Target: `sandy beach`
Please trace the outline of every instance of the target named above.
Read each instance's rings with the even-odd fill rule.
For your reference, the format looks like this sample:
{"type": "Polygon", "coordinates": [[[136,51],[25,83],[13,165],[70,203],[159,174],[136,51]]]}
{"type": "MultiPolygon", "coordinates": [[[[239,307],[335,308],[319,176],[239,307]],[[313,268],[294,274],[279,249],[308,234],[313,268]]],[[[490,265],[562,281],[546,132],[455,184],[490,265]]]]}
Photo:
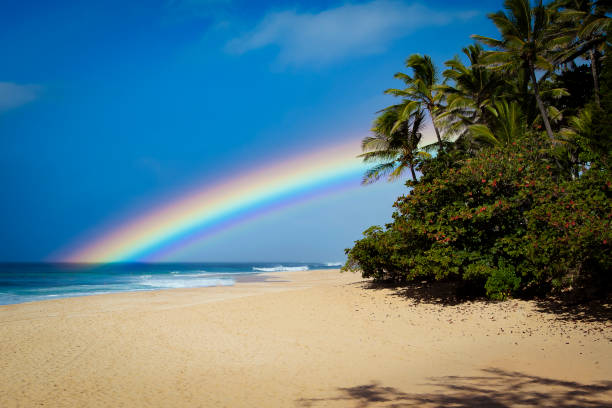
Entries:
{"type": "Polygon", "coordinates": [[[114,294],[0,306],[0,407],[320,407],[486,406],[591,407],[612,406],[612,328],[608,314],[594,314],[581,318],[565,313],[553,313],[542,303],[513,300],[501,303],[477,302],[457,303],[443,301],[422,291],[407,293],[405,289],[373,288],[358,275],[330,270],[266,274],[266,279],[241,282],[232,287],[201,288],[114,294]]]}

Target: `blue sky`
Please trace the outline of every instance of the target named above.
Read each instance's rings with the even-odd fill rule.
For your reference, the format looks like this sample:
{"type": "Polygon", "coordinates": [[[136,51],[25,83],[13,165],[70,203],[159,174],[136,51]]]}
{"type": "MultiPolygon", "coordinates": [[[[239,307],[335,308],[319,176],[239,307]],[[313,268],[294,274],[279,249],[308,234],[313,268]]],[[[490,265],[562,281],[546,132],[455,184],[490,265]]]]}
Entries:
{"type": "MultiPolygon", "coordinates": [[[[214,0],[115,1],[25,1],[4,3],[0,21],[3,61],[0,65],[0,179],[3,189],[0,212],[0,261],[40,261],[120,216],[171,198],[185,186],[213,180],[287,154],[353,137],[359,139],[366,135],[376,111],[393,101],[382,90],[400,85],[392,78],[408,55],[417,52],[431,55],[439,66],[471,42],[470,34],[497,35],[485,14],[501,9],[501,1],[313,1],[305,2],[214,0]]],[[[343,251],[367,226],[389,221],[394,198],[406,191],[402,183],[381,183],[310,201],[266,216],[174,254],[172,260],[203,261],[334,261],[343,259],[343,251]]]]}

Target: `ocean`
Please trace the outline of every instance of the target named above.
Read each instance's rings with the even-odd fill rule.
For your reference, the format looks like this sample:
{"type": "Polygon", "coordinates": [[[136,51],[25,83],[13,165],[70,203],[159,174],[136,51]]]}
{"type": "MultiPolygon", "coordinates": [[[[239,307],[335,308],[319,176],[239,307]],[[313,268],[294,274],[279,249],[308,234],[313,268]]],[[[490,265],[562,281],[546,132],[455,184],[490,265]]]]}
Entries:
{"type": "Polygon", "coordinates": [[[331,269],[340,267],[341,263],[133,263],[87,264],[35,263],[0,263],[0,305],[12,304],[62,298],[122,292],[217,286],[230,286],[245,275],[253,275],[265,272],[284,271],[298,271],[312,269],[331,269]]]}

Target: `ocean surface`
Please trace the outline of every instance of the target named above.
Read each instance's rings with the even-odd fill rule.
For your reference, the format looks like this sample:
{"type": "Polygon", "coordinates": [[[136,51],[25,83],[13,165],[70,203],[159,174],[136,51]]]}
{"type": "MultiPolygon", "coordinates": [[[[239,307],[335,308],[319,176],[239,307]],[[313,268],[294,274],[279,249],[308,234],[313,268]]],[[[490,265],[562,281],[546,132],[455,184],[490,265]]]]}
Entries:
{"type": "Polygon", "coordinates": [[[312,269],[331,269],[340,267],[341,263],[140,263],[90,264],[26,263],[0,263],[0,305],[12,304],[43,300],[121,292],[216,286],[232,286],[241,276],[276,271],[296,271],[312,269]]]}

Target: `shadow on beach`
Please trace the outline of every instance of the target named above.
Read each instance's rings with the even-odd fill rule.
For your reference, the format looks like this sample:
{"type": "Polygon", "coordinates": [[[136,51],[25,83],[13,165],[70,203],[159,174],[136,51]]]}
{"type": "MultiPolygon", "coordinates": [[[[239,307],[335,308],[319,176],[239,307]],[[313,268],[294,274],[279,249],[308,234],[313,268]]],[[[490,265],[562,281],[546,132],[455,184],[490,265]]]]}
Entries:
{"type": "MultiPolygon", "coordinates": [[[[391,283],[377,283],[370,281],[364,281],[358,284],[365,290],[376,290],[387,289],[392,290],[392,296],[408,299],[416,303],[432,304],[446,306],[453,306],[468,302],[489,303],[499,303],[499,301],[492,301],[481,295],[466,292],[460,284],[453,282],[427,282],[404,284],[400,285],[391,283]]],[[[607,322],[612,321],[612,301],[608,299],[598,299],[587,301],[579,301],[571,297],[553,297],[546,299],[532,299],[538,312],[553,314],[558,320],[592,322],[607,322]]]]}
{"type": "Polygon", "coordinates": [[[555,314],[557,319],[561,320],[570,321],[601,322],[607,322],[612,321],[612,302],[608,301],[597,300],[586,303],[581,303],[558,299],[552,299],[548,300],[540,300],[536,301],[536,309],[541,312],[555,314]]]}
{"type": "Polygon", "coordinates": [[[420,283],[399,284],[393,283],[381,283],[369,281],[360,282],[362,288],[368,290],[376,290],[389,289],[393,291],[393,296],[409,299],[417,303],[421,303],[453,306],[459,304],[472,301],[488,302],[486,298],[463,292],[461,286],[454,282],[432,282],[424,281],[420,283]]]}
{"type": "Polygon", "coordinates": [[[612,381],[604,381],[592,384],[584,384],[572,381],[565,381],[491,368],[483,370],[482,376],[451,376],[431,378],[425,385],[436,390],[428,393],[409,393],[374,382],[367,384],[337,389],[337,394],[326,398],[301,399],[297,401],[297,406],[310,407],[333,405],[364,408],[377,406],[382,407],[413,407],[417,406],[436,407],[486,407],[499,408],[519,406],[540,407],[559,407],[563,408],[574,407],[612,407],[612,381]]]}

